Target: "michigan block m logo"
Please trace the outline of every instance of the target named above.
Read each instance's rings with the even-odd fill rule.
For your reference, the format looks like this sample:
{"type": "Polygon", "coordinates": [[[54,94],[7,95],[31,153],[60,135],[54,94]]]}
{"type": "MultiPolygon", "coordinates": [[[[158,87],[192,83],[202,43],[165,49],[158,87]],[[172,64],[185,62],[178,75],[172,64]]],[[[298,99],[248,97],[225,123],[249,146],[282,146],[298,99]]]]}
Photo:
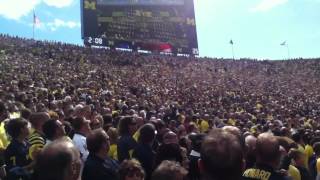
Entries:
{"type": "Polygon", "coordinates": [[[84,3],[84,8],[87,9],[96,10],[96,2],[94,1],[85,0],[84,3]]]}

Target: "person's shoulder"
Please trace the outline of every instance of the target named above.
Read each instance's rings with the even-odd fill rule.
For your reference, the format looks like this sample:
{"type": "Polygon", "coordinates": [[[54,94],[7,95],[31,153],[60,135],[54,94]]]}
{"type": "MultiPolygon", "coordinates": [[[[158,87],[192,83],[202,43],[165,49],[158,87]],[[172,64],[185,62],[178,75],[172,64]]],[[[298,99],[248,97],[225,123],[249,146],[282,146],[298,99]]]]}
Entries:
{"type": "Polygon", "coordinates": [[[294,179],[301,179],[301,177],[300,170],[296,167],[292,165],[289,165],[288,174],[294,179]]]}
{"type": "Polygon", "coordinates": [[[72,141],[76,143],[79,142],[86,141],[86,137],[78,134],[75,134],[73,137],[72,141]]]}
{"type": "Polygon", "coordinates": [[[28,139],[29,143],[33,144],[30,142],[35,141],[45,141],[45,140],[39,133],[35,132],[34,132],[28,136],[28,139]]]}
{"type": "Polygon", "coordinates": [[[106,158],[104,161],[104,166],[105,168],[109,168],[113,170],[118,170],[119,168],[119,162],[111,158],[106,158]]]}
{"type": "Polygon", "coordinates": [[[86,169],[87,168],[91,169],[95,170],[93,169],[100,167],[98,166],[102,166],[102,161],[98,160],[98,159],[91,155],[89,155],[86,160],[84,164],[84,168],[86,169]]]}
{"type": "Polygon", "coordinates": [[[258,179],[277,180],[287,180],[286,177],[281,174],[281,173],[270,171],[268,169],[260,168],[249,168],[244,171],[243,176],[242,174],[243,179],[249,179],[247,180],[254,179],[258,179]]]}
{"type": "Polygon", "coordinates": [[[5,154],[9,154],[16,151],[18,148],[17,143],[16,143],[13,141],[12,141],[5,150],[5,154]]]}

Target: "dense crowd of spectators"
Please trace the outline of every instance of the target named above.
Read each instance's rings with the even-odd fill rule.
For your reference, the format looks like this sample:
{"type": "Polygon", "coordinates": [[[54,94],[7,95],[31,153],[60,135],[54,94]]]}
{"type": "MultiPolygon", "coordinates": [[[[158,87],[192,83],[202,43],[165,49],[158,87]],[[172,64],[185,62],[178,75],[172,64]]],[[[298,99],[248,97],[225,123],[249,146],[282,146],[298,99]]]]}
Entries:
{"type": "Polygon", "coordinates": [[[221,60],[205,58],[177,57],[111,51],[102,49],[95,49],[65,44],[24,39],[0,35],[0,156],[2,167],[0,171],[1,179],[63,180],[97,180],[110,179],[133,180],[196,180],[200,179],[225,180],[247,179],[276,180],[288,179],[303,180],[320,178],[320,124],[320,61],[316,59],[279,61],[231,60],[221,60]]]}

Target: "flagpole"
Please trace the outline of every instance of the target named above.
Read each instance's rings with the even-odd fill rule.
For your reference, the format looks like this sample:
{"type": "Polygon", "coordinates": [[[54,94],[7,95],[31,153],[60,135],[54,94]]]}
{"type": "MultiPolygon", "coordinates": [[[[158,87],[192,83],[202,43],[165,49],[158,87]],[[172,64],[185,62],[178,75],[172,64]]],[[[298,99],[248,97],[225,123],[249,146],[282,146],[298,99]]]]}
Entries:
{"type": "Polygon", "coordinates": [[[233,60],[235,60],[234,49],[234,43],[232,39],[231,39],[229,43],[230,43],[232,51],[233,60]]]}
{"type": "Polygon", "coordinates": [[[233,60],[235,60],[234,49],[234,44],[232,42],[232,50],[233,60]]]}
{"type": "Polygon", "coordinates": [[[33,9],[33,22],[32,20],[33,24],[33,33],[32,38],[34,41],[34,36],[35,22],[35,11],[33,9]]]}
{"type": "Polygon", "coordinates": [[[290,60],[290,53],[289,48],[289,44],[287,42],[287,50],[288,56],[288,60],[290,60]]]}
{"type": "Polygon", "coordinates": [[[33,33],[32,39],[34,40],[34,31],[35,27],[34,26],[35,26],[33,22],[33,33]]]}

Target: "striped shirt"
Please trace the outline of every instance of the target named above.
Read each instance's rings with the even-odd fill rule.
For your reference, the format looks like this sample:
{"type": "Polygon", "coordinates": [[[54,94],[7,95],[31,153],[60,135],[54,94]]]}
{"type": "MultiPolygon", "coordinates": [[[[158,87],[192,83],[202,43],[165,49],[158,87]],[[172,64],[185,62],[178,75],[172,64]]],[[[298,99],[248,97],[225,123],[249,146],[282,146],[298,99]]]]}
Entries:
{"type": "Polygon", "coordinates": [[[33,160],[36,158],[34,157],[37,151],[38,153],[44,146],[46,142],[45,141],[45,140],[38,132],[34,131],[29,135],[28,140],[29,145],[30,143],[29,154],[29,155],[32,160],[33,160]]]}

